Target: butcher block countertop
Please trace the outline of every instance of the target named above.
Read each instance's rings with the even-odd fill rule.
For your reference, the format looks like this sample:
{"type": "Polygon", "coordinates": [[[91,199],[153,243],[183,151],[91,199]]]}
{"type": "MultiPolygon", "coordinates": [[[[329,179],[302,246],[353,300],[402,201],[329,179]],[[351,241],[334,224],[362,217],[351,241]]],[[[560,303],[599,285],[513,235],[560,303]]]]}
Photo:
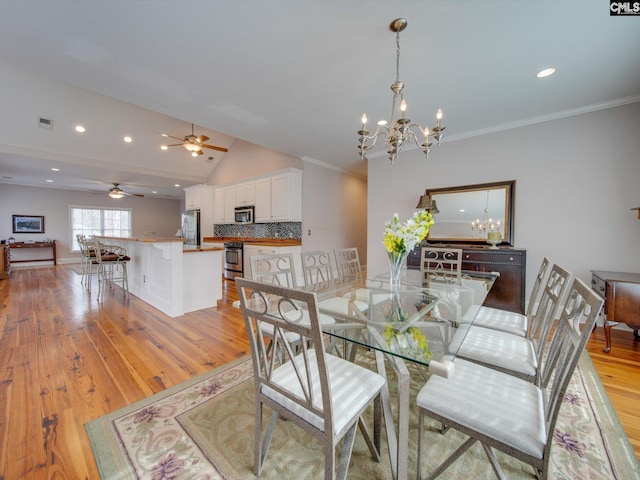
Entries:
{"type": "Polygon", "coordinates": [[[259,245],[270,246],[301,246],[303,242],[299,239],[268,238],[235,237],[205,237],[204,242],[212,243],[229,242],[241,242],[259,245]]]}

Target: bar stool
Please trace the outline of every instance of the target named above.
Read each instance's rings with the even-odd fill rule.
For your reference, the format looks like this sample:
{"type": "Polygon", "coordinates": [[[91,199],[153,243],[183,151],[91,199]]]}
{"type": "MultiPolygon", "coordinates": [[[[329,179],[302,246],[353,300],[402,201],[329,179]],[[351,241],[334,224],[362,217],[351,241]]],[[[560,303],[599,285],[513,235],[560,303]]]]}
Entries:
{"type": "Polygon", "coordinates": [[[81,266],[82,270],[81,279],[81,284],[86,286],[88,292],[91,292],[91,280],[93,275],[97,274],[97,264],[95,252],[91,247],[95,245],[95,242],[87,239],[85,235],[77,234],[76,237],[82,255],[81,260],[81,266]]]}
{"type": "Polygon", "coordinates": [[[90,248],[94,253],[96,259],[99,288],[97,300],[100,302],[103,297],[105,289],[107,285],[111,286],[119,282],[122,289],[127,295],[128,291],[127,262],[131,260],[124,248],[118,246],[99,244],[90,248]]]}

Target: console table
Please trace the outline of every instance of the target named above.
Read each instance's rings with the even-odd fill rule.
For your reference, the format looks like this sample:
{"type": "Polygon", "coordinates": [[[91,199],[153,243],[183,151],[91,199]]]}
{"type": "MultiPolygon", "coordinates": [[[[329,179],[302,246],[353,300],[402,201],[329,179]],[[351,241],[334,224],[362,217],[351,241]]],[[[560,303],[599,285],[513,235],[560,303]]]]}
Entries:
{"type": "Polygon", "coordinates": [[[634,330],[635,339],[640,339],[638,331],[640,327],[640,273],[633,273],[602,271],[592,271],[592,288],[605,299],[604,311],[605,315],[604,332],[605,330],[606,345],[603,351],[607,354],[611,349],[611,328],[619,323],[624,323],[634,330]]]}
{"type": "Polygon", "coordinates": [[[56,254],[56,241],[54,240],[50,242],[35,242],[33,243],[19,242],[8,244],[10,248],[14,249],[16,248],[21,249],[30,248],[47,249],[51,249],[51,256],[46,258],[28,259],[17,260],[13,258],[11,259],[11,263],[29,262],[36,262],[53,261],[53,265],[57,265],[56,254]]]}

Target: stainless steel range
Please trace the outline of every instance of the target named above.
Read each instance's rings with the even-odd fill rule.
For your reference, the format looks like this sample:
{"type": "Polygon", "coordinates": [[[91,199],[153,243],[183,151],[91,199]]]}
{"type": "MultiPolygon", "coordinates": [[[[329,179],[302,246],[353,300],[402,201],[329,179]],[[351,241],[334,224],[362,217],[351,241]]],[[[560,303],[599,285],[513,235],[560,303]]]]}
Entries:
{"type": "Polygon", "coordinates": [[[243,242],[226,242],[224,245],[224,277],[227,279],[233,279],[238,276],[243,277],[243,242]]]}

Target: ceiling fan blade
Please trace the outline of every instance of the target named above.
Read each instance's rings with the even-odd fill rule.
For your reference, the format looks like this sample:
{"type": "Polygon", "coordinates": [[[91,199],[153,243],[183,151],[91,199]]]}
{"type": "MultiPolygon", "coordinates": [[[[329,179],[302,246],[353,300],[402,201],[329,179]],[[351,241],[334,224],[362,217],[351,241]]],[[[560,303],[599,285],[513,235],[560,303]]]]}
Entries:
{"type": "Polygon", "coordinates": [[[142,194],[127,194],[125,195],[140,197],[144,197],[144,195],[142,194]]]}
{"type": "Polygon", "coordinates": [[[183,143],[174,144],[166,145],[168,147],[178,146],[182,146],[184,145],[184,141],[183,143]]]}
{"type": "Polygon", "coordinates": [[[228,152],[228,149],[223,147],[215,146],[212,145],[202,144],[201,147],[207,148],[223,152],[228,152]]]}
{"type": "Polygon", "coordinates": [[[182,138],[166,134],[163,134],[161,135],[169,138],[172,138],[180,141],[184,141],[184,138],[182,138]]]}
{"type": "Polygon", "coordinates": [[[201,135],[195,139],[198,143],[202,143],[210,139],[205,135],[201,135]]]}

